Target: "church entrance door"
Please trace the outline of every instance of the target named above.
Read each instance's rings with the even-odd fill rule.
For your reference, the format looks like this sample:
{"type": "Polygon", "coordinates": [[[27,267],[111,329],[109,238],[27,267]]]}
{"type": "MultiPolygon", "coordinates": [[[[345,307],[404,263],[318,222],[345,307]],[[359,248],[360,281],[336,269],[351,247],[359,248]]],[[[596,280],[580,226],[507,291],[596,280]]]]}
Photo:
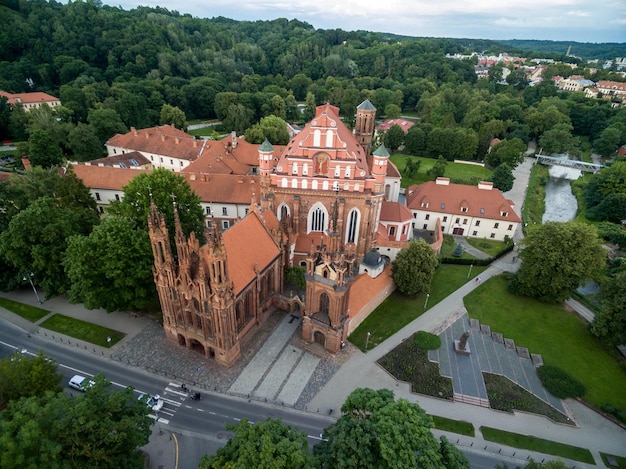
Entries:
{"type": "Polygon", "coordinates": [[[325,337],[323,333],[319,331],[316,331],[314,334],[314,342],[323,345],[321,346],[325,346],[325,341],[326,341],[325,337]]]}

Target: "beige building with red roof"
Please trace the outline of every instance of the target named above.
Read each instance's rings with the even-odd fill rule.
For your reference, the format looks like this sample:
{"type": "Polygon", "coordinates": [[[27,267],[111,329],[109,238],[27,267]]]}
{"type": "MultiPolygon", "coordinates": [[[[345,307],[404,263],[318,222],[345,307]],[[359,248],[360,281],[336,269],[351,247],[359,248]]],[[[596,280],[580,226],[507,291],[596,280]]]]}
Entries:
{"type": "Polygon", "coordinates": [[[5,97],[11,106],[21,106],[26,112],[40,108],[43,104],[53,107],[60,106],[61,102],[60,99],[43,92],[18,93],[14,94],[3,91],[0,90],[0,97],[5,97]]]}
{"type": "Polygon", "coordinates": [[[409,187],[406,194],[407,204],[413,215],[413,227],[417,229],[434,230],[438,220],[441,224],[441,229],[444,234],[451,234],[472,237],[492,239],[502,241],[507,237],[512,238],[521,220],[514,210],[512,201],[506,199],[498,189],[494,189],[492,182],[482,182],[475,186],[470,186],[458,184],[450,184],[449,178],[437,178],[437,180],[414,186],[409,187]]]}
{"type": "Polygon", "coordinates": [[[404,119],[390,119],[377,126],[377,131],[384,132],[390,129],[394,125],[398,125],[403,131],[406,134],[415,124],[414,122],[404,119]]]}

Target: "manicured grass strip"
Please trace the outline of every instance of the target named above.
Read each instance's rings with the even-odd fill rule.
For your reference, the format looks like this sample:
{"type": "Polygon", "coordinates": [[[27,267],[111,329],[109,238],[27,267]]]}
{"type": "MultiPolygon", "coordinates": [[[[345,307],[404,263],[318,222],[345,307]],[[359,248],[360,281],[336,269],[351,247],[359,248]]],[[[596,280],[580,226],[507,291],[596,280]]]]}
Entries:
{"type": "Polygon", "coordinates": [[[626,375],[619,365],[618,360],[587,332],[585,324],[575,315],[566,311],[562,305],[546,304],[530,298],[513,295],[506,289],[507,281],[503,274],[485,282],[465,297],[464,302],[471,318],[476,318],[483,324],[490,325],[491,331],[502,333],[505,338],[513,339],[517,346],[526,347],[532,353],[541,354],[545,364],[558,366],[586,387],[584,399],[599,408],[606,402],[622,409],[626,409],[626,375]]]}
{"type": "Polygon", "coordinates": [[[446,431],[471,437],[475,437],[475,430],[473,424],[468,422],[450,419],[443,417],[431,415],[435,428],[439,430],[446,431]]]}
{"type": "MultiPolygon", "coordinates": [[[[416,297],[407,297],[395,291],[369,315],[349,337],[349,341],[364,351],[368,332],[370,332],[368,344],[368,350],[373,348],[397,332],[416,318],[423,314],[427,296],[423,294],[416,297]]],[[[433,279],[426,309],[430,308],[441,301],[470,280],[485,270],[485,266],[474,266],[471,271],[470,279],[468,279],[469,267],[449,264],[443,264],[438,267],[433,279]]]]}
{"type": "Polygon", "coordinates": [[[458,257],[453,255],[456,245],[455,241],[452,235],[444,235],[444,241],[441,248],[440,257],[447,258],[455,258],[472,259],[476,257],[468,253],[464,248],[462,256],[458,257]]]}
{"type": "Polygon", "coordinates": [[[607,467],[622,469],[626,469],[626,458],[624,457],[608,454],[604,453],[600,453],[600,454],[605,465],[607,467]],[[612,462],[616,462],[617,466],[609,464],[608,458],[612,458],[612,462]]]}
{"type": "Polygon", "coordinates": [[[549,170],[547,165],[535,164],[531,171],[526,197],[523,207],[523,213],[522,217],[525,224],[529,226],[542,223],[542,218],[545,211],[545,187],[548,181],[549,175],[549,170]]]}
{"type": "Polygon", "coordinates": [[[480,250],[493,257],[494,257],[505,249],[508,245],[504,242],[481,238],[471,238],[469,237],[465,239],[466,242],[475,248],[480,250]]]}
{"type": "MultiPolygon", "coordinates": [[[[425,182],[435,180],[434,176],[426,174],[435,164],[437,159],[414,156],[402,154],[393,154],[390,159],[396,165],[403,176],[401,183],[401,187],[407,187],[414,184],[420,184],[425,182]],[[404,175],[404,171],[406,167],[406,161],[410,158],[420,162],[419,171],[413,178],[409,178],[404,175]]],[[[475,185],[479,181],[483,180],[488,181],[492,176],[494,172],[482,166],[460,163],[448,162],[445,168],[444,177],[450,178],[452,183],[458,183],[475,185]]]]}
{"type": "Polygon", "coordinates": [[[492,428],[488,427],[481,427],[480,429],[485,440],[494,442],[520,449],[524,449],[552,455],[595,465],[595,461],[591,453],[588,449],[581,448],[525,435],[518,434],[492,428]]]}
{"type": "Polygon", "coordinates": [[[28,305],[3,298],[0,298],[0,306],[13,313],[18,315],[31,322],[35,322],[47,315],[51,312],[40,308],[28,305]]]}
{"type": "Polygon", "coordinates": [[[84,321],[59,314],[55,314],[47,320],[41,324],[41,327],[60,333],[97,345],[105,347],[114,345],[126,335],[121,332],[84,321]],[[107,344],[107,337],[111,337],[111,343],[107,344]]]}

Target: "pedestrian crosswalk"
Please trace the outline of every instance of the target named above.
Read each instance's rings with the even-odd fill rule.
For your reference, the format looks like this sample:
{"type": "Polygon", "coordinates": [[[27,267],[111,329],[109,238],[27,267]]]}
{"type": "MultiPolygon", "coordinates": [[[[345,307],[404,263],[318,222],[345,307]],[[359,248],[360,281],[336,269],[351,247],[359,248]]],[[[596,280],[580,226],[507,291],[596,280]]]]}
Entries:
{"type": "Polygon", "coordinates": [[[150,417],[159,423],[168,424],[177,411],[188,397],[189,392],[182,389],[180,384],[176,383],[168,383],[162,394],[160,396],[164,403],[162,409],[157,412],[150,413],[150,417]]]}

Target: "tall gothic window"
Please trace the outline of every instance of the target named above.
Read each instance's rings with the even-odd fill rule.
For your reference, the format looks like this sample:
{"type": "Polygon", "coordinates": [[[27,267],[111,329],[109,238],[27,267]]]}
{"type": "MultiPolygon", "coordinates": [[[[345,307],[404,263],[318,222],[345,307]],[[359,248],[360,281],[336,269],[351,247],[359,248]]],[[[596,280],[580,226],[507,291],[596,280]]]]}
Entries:
{"type": "Polygon", "coordinates": [[[354,207],[348,214],[348,220],[346,234],[346,242],[356,243],[358,238],[359,227],[360,215],[359,211],[354,207]]]}
{"type": "Polygon", "coordinates": [[[322,204],[318,202],[311,208],[308,214],[308,232],[315,231],[325,231],[327,228],[328,219],[328,215],[326,209],[322,204]]]}
{"type": "Polygon", "coordinates": [[[329,297],[326,293],[322,293],[320,296],[320,305],[319,310],[320,312],[328,314],[329,312],[329,297]]]}

